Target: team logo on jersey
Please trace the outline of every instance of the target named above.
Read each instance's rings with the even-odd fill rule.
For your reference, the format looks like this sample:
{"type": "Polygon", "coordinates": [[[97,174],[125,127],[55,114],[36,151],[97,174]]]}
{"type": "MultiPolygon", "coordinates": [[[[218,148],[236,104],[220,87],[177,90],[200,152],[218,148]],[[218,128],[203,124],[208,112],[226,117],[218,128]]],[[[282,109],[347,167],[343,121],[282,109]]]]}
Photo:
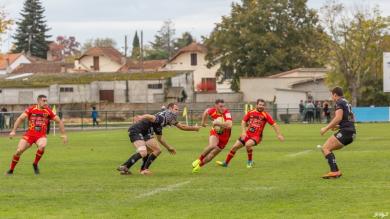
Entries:
{"type": "Polygon", "coordinates": [[[231,119],[232,117],[231,118],[231,113],[226,113],[225,116],[227,119],[231,119]]]}

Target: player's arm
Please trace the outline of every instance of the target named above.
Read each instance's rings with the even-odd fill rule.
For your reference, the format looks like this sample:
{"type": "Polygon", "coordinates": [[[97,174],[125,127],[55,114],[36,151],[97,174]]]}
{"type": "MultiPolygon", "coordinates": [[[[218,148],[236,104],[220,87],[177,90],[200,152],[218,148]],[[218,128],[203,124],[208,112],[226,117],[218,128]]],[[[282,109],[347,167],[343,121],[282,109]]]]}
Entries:
{"type": "Polygon", "coordinates": [[[196,125],[197,126],[189,126],[181,123],[177,123],[175,126],[181,130],[186,131],[199,131],[200,127],[196,125]]]}
{"type": "Polygon", "coordinates": [[[207,126],[206,122],[207,122],[208,113],[208,109],[206,109],[202,115],[201,126],[206,127],[207,126]]]}
{"type": "Polygon", "coordinates": [[[58,117],[60,116],[56,116],[52,119],[59,124],[59,128],[61,135],[62,140],[63,138],[63,143],[66,144],[68,139],[67,140],[67,136],[65,132],[65,129],[63,121],[58,117]]]}
{"type": "Polygon", "coordinates": [[[167,144],[165,140],[162,136],[163,135],[156,135],[157,137],[158,142],[166,148],[169,152],[169,153],[174,154],[176,154],[176,150],[174,148],[167,144]]]}
{"type": "Polygon", "coordinates": [[[280,127],[275,123],[276,124],[272,125],[272,127],[274,130],[277,136],[277,137],[280,141],[284,141],[284,137],[281,132],[280,129],[280,127]]]}
{"type": "Polygon", "coordinates": [[[19,126],[28,116],[24,111],[16,120],[12,129],[10,133],[9,132],[9,136],[12,140],[12,137],[16,135],[16,131],[19,126]]]}
{"type": "Polygon", "coordinates": [[[218,126],[222,128],[226,128],[228,129],[232,128],[232,120],[228,120],[223,122],[216,120],[213,121],[213,126],[218,126]]]}
{"type": "Polygon", "coordinates": [[[322,128],[321,129],[320,134],[323,135],[329,130],[335,128],[339,127],[338,126],[338,125],[342,119],[343,114],[343,110],[341,109],[337,109],[335,112],[335,116],[328,125],[322,128]]]}
{"type": "Polygon", "coordinates": [[[246,135],[247,127],[247,122],[243,120],[241,122],[241,131],[242,129],[241,135],[240,135],[242,139],[244,139],[246,135]]]}
{"type": "Polygon", "coordinates": [[[155,122],[156,120],[156,116],[148,114],[145,114],[140,116],[136,119],[139,121],[145,119],[151,122],[155,122]]]}

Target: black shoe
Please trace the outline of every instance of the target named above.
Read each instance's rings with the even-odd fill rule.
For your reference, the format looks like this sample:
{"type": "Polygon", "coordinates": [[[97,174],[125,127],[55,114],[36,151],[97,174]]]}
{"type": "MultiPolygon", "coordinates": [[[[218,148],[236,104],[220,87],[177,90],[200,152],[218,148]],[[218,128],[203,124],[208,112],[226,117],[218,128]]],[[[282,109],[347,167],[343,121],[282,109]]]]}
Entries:
{"type": "Polygon", "coordinates": [[[40,173],[39,169],[37,164],[33,164],[33,167],[35,175],[39,175],[40,173]]]}
{"type": "Polygon", "coordinates": [[[7,176],[12,176],[13,174],[13,170],[9,170],[4,174],[7,176]]]}
{"type": "Polygon", "coordinates": [[[118,171],[119,171],[121,175],[131,175],[131,173],[127,167],[123,165],[122,165],[118,167],[117,170],[118,171]]]}

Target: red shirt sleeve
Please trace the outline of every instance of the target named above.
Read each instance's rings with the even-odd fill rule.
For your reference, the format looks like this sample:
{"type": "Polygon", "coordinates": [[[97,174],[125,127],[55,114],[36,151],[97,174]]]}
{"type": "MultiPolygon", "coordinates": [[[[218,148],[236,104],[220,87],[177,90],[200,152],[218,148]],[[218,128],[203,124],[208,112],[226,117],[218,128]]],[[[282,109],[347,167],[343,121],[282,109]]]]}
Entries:
{"type": "Polygon", "coordinates": [[[33,107],[29,107],[23,112],[26,113],[29,118],[31,116],[33,107]]]}
{"type": "Polygon", "coordinates": [[[248,122],[248,121],[250,117],[250,112],[251,111],[247,112],[244,116],[242,120],[246,122],[248,122]]]}
{"type": "Polygon", "coordinates": [[[47,110],[49,114],[49,118],[52,120],[55,118],[56,114],[48,107],[45,109],[47,110]]]}
{"type": "Polygon", "coordinates": [[[266,114],[266,119],[269,125],[270,123],[271,127],[273,125],[276,123],[273,119],[271,115],[267,113],[266,114]]]}
{"type": "Polygon", "coordinates": [[[224,115],[226,121],[232,121],[232,117],[230,111],[229,110],[225,110],[224,115]]]}

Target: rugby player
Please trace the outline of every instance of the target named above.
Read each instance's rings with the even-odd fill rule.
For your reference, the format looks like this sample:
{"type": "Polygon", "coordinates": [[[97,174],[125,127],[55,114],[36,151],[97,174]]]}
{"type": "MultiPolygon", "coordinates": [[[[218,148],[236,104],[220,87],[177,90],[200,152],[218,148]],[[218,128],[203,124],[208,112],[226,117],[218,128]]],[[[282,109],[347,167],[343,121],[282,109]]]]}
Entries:
{"type": "Polygon", "coordinates": [[[38,147],[33,165],[34,172],[37,176],[40,172],[38,164],[44,153],[47,142],[46,131],[47,133],[47,127],[51,119],[55,121],[55,122],[59,123],[59,127],[64,144],[68,143],[67,142],[67,137],[65,133],[64,125],[62,121],[48,106],[47,101],[47,97],[44,95],[39,95],[37,99],[37,105],[32,106],[26,109],[17,119],[14,124],[13,128],[9,134],[9,136],[11,139],[16,135],[16,131],[20,124],[27,118],[28,120],[28,129],[19,142],[16,152],[13,157],[10,168],[6,173],[8,175],[12,175],[21,155],[29,148],[35,143],[38,147]]]}
{"type": "Polygon", "coordinates": [[[146,114],[138,117],[136,122],[128,129],[130,140],[136,149],[136,153],[130,156],[129,159],[117,168],[121,175],[127,175],[132,173],[128,170],[140,159],[143,158],[144,162],[141,168],[140,174],[151,174],[149,168],[151,164],[161,153],[159,143],[165,147],[171,154],[176,154],[176,150],[165,141],[162,135],[163,128],[167,126],[175,126],[181,130],[186,131],[197,131],[201,128],[198,126],[189,126],[177,122],[177,115],[179,111],[178,105],[171,103],[167,105],[167,109],[154,115],[146,114]],[[153,138],[155,133],[157,140],[153,138]],[[148,148],[150,152],[148,156],[148,148]]]}
{"type": "Polygon", "coordinates": [[[322,150],[323,154],[327,160],[331,171],[324,175],[323,178],[326,179],[338,178],[342,176],[342,174],[337,165],[335,156],[333,153],[334,150],[338,150],[352,143],[356,136],[356,132],[354,122],[354,115],[352,112],[351,106],[348,102],[343,96],[343,89],[340,87],[334,87],[331,92],[332,98],[335,103],[335,115],[332,121],[328,125],[320,129],[320,134],[323,135],[329,130],[339,130],[335,134],[328,138],[324,145],[322,146],[322,150]]]}
{"type": "Polygon", "coordinates": [[[228,154],[225,161],[215,161],[220,166],[227,167],[229,163],[234,156],[237,150],[245,146],[247,151],[248,158],[247,163],[247,168],[252,168],[254,163],[252,158],[253,156],[253,147],[261,142],[264,128],[267,123],[271,125],[277,135],[277,137],[280,141],[284,141],[284,136],[281,134],[280,129],[271,116],[271,115],[264,111],[266,104],[263,99],[258,99],[257,102],[256,109],[249,111],[243,118],[241,123],[242,131],[241,135],[235,143],[228,154]]]}
{"type": "Polygon", "coordinates": [[[216,99],[214,107],[205,110],[202,116],[202,120],[201,125],[206,128],[206,121],[208,116],[213,120],[212,124],[213,128],[210,130],[209,141],[208,146],[204,149],[199,158],[192,163],[193,170],[191,171],[196,174],[201,168],[203,166],[214,158],[218,154],[224,149],[228,142],[231,134],[232,122],[232,117],[230,112],[224,105],[224,100],[220,99],[216,99]]]}

